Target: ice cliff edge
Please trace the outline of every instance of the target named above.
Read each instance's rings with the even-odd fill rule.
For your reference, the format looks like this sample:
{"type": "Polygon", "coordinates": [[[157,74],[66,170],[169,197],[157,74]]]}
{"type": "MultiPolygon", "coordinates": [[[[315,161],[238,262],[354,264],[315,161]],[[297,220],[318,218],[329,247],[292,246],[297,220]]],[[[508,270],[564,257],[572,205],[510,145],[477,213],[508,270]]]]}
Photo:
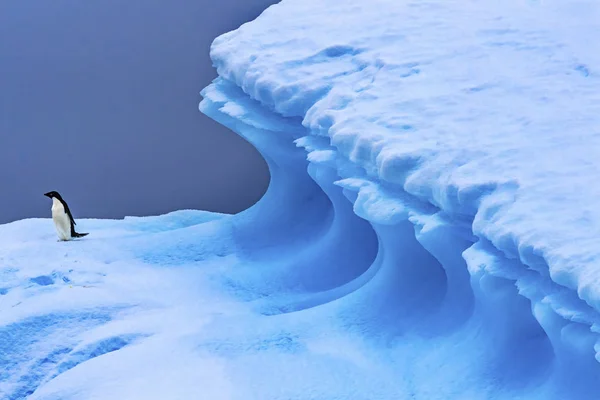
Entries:
{"type": "Polygon", "coordinates": [[[215,39],[210,53],[220,77],[202,92],[201,111],[233,130],[255,145],[267,160],[272,176],[271,186],[262,200],[235,221],[249,257],[267,264],[260,279],[251,284],[271,300],[264,303],[264,314],[288,313],[328,304],[351,328],[386,344],[414,340],[456,347],[456,353],[446,350],[439,363],[453,362],[465,369],[465,378],[491,381],[502,390],[529,388],[537,394],[523,398],[588,398],[599,386],[600,256],[600,208],[594,203],[600,193],[600,134],[600,82],[594,73],[600,66],[597,56],[587,53],[574,39],[580,32],[564,20],[583,17],[582,30],[597,30],[597,5],[585,3],[588,14],[532,4],[430,2],[286,0],[266,10],[258,19],[215,39]],[[555,27],[550,17],[567,16],[555,27]]]}

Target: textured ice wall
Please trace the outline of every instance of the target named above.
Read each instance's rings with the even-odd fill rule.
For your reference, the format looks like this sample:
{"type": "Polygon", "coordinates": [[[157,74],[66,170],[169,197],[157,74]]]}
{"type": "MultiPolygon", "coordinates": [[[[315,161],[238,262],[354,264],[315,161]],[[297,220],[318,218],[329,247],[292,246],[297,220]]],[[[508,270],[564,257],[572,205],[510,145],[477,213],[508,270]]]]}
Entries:
{"type": "Polygon", "coordinates": [[[469,385],[515,398],[595,398],[600,380],[598,328],[600,300],[597,238],[600,231],[600,208],[596,208],[600,120],[599,81],[592,71],[600,67],[599,59],[575,38],[598,31],[598,6],[584,1],[569,9],[520,2],[514,4],[406,1],[285,1],[268,9],[260,18],[216,39],[210,52],[220,76],[203,94],[202,111],[239,133],[257,147],[269,164],[273,180],[266,196],[237,220],[239,240],[262,273],[260,280],[252,273],[236,284],[257,287],[268,298],[262,311],[268,314],[325,306],[350,329],[391,348],[393,362],[423,382],[431,379],[431,363],[422,362],[423,357],[437,358],[441,370],[434,381],[464,394],[469,385]],[[457,371],[462,371],[465,382],[456,384],[457,371]]]}

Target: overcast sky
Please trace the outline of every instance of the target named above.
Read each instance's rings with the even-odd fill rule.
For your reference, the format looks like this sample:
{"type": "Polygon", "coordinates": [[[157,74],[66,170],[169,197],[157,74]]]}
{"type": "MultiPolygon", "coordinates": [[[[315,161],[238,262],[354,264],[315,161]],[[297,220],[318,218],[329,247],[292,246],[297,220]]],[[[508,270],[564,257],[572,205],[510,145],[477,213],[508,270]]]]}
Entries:
{"type": "Polygon", "coordinates": [[[235,213],[248,207],[263,195],[269,180],[266,164],[251,145],[198,111],[199,93],[216,75],[208,56],[210,43],[217,36],[255,18],[269,5],[278,2],[271,0],[0,0],[0,223],[31,217],[50,217],[50,202],[42,193],[52,190],[62,192],[76,218],[118,218],[128,215],[149,215],[187,208],[235,213]]]}

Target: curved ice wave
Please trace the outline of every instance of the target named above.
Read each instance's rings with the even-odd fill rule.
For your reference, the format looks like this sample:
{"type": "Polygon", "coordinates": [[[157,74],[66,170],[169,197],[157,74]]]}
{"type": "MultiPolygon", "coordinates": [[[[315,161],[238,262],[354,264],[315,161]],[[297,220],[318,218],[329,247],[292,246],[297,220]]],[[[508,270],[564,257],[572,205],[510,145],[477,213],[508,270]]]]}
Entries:
{"type": "MultiPolygon", "coordinates": [[[[377,250],[376,235],[368,223],[352,213],[352,204],[348,202],[334,182],[340,178],[335,168],[317,168],[307,162],[305,152],[294,143],[305,132],[299,121],[280,118],[259,106],[236,87],[220,79],[202,92],[204,99],[200,107],[202,111],[234,130],[256,146],[266,159],[271,175],[271,184],[263,197],[256,205],[237,215],[233,220],[233,237],[236,242],[237,256],[249,273],[244,274],[237,270],[234,285],[244,285],[253,296],[284,296],[292,293],[305,296],[308,304],[317,304],[323,301],[316,298],[328,297],[321,292],[334,291],[354,280],[369,268],[377,250]],[[347,250],[361,248],[360,252],[347,250]]],[[[299,308],[297,299],[290,304],[282,298],[275,310],[263,312],[278,312],[289,307],[299,308]]],[[[274,301],[270,299],[269,304],[272,309],[274,301]]]]}
{"type": "MultiPolygon", "coordinates": [[[[464,379],[485,382],[515,399],[517,389],[526,398],[592,398],[599,385],[600,249],[595,238],[600,236],[600,208],[594,205],[599,193],[600,111],[598,70],[600,59],[575,39],[598,32],[599,5],[581,1],[577,9],[531,3],[387,1],[286,0],[264,12],[258,19],[216,39],[210,52],[220,77],[204,91],[201,110],[251,141],[268,161],[273,181],[264,199],[233,222],[243,253],[261,273],[233,283],[260,291],[270,300],[261,303],[265,313],[284,313],[316,307],[334,314],[344,325],[393,348],[393,363],[407,357],[438,357],[447,377],[457,377],[446,369],[466,365],[464,379]],[[444,347],[443,355],[414,352],[402,342],[444,347]]],[[[409,373],[417,375],[419,362],[414,360],[409,373]]]]}

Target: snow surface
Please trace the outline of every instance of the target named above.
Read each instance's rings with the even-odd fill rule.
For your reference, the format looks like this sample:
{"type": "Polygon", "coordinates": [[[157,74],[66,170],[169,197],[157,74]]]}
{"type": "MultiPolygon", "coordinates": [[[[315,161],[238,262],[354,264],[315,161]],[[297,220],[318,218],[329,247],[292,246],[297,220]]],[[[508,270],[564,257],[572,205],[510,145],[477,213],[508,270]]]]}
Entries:
{"type": "Polygon", "coordinates": [[[600,33],[600,6],[591,1],[500,1],[286,0],[266,10],[258,19],[216,39],[210,53],[220,77],[204,90],[200,110],[250,141],[267,159],[272,177],[268,192],[254,207],[234,216],[184,210],[156,217],[77,221],[90,236],[74,242],[58,243],[50,219],[31,219],[0,226],[0,397],[8,399],[446,399],[597,399],[600,387],[600,245],[599,168],[600,142],[600,56],[596,39],[600,33]]]}

